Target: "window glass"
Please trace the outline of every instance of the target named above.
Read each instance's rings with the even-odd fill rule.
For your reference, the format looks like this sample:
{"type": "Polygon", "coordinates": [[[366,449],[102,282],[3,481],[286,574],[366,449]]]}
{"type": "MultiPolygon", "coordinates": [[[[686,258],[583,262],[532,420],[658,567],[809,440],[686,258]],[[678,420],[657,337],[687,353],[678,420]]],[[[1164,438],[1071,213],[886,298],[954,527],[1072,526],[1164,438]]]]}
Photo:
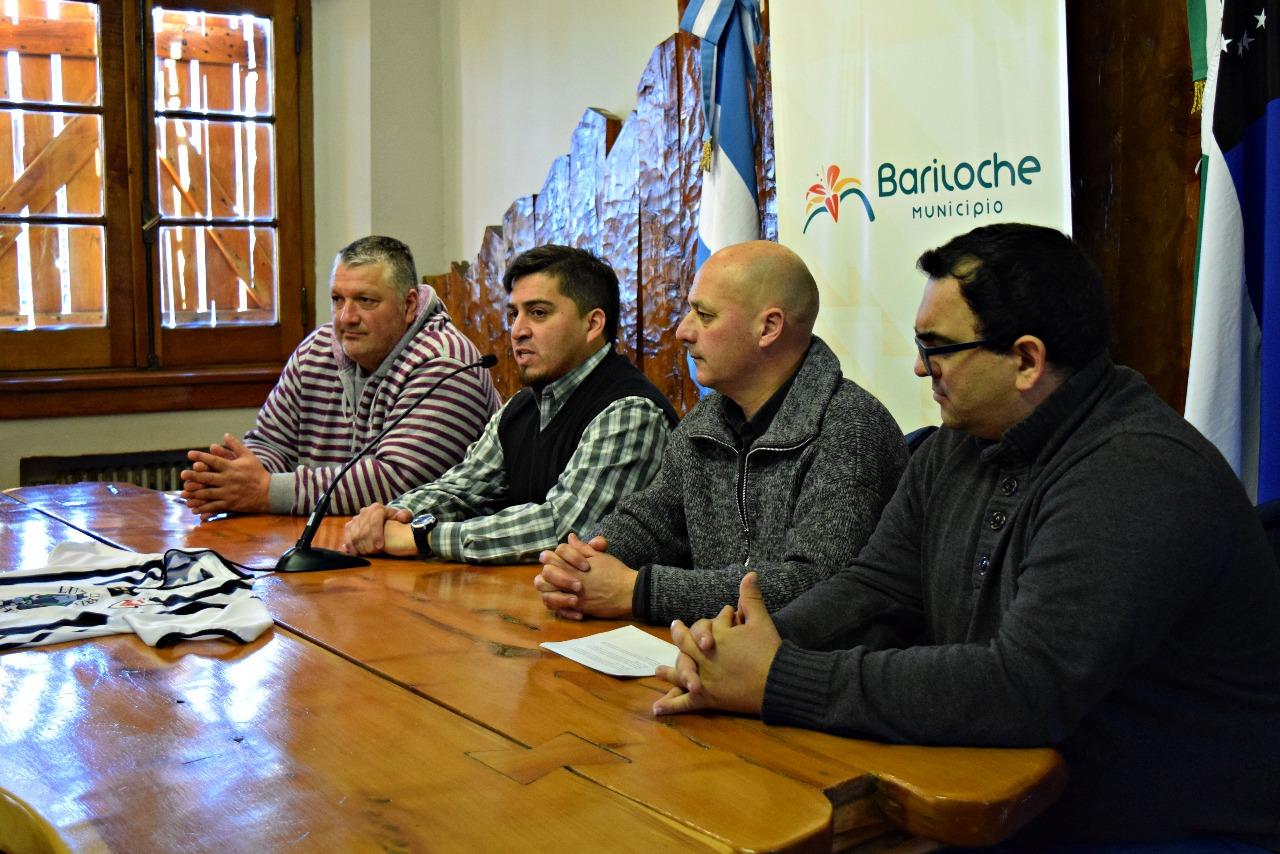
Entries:
{"type": "Polygon", "coordinates": [[[274,323],[277,318],[275,283],[276,256],[275,229],[257,227],[161,226],[158,239],[160,266],[159,274],[162,323],[166,328],[265,324],[274,323]]]}
{"type": "Polygon", "coordinates": [[[274,135],[272,125],[250,122],[240,123],[162,118],[156,121],[158,207],[163,217],[170,218],[197,218],[270,219],[274,217],[274,135]]]}
{"type": "Polygon", "coordinates": [[[277,317],[274,120],[270,95],[274,88],[270,60],[271,20],[250,15],[231,16],[158,8],[154,9],[156,207],[161,217],[158,278],[163,326],[169,328],[276,323],[277,317]],[[189,219],[210,222],[208,226],[189,223],[189,219]]]}
{"type": "Polygon", "coordinates": [[[231,16],[181,10],[169,10],[153,8],[155,104],[156,111],[222,112],[246,116],[272,116],[271,20],[250,15],[231,16]]]}
{"type": "Polygon", "coordinates": [[[0,11],[0,99],[17,102],[86,105],[100,105],[98,9],[95,4],[65,0],[4,0],[0,11]]]}
{"type": "Polygon", "coordinates": [[[71,216],[100,216],[103,212],[102,147],[102,123],[99,115],[38,112],[12,109],[0,112],[0,214],[28,217],[38,215],[65,218],[71,216]]]}
{"type": "Polygon", "coordinates": [[[2,223],[0,227],[0,330],[58,329],[105,326],[107,320],[102,226],[77,225],[39,225],[2,223]]]}
{"type": "Polygon", "coordinates": [[[0,111],[0,332],[106,326],[107,322],[104,258],[103,124],[100,103],[98,8],[89,3],[6,0],[0,8],[0,96],[10,104],[0,111]]]}

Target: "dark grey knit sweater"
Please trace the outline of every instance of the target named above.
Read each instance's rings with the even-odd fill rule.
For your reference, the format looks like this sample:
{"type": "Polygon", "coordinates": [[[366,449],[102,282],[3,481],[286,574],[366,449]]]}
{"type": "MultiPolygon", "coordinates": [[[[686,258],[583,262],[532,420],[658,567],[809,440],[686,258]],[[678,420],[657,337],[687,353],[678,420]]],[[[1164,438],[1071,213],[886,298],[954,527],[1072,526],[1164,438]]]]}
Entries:
{"type": "Polygon", "coordinates": [[[784,401],[766,432],[742,452],[724,415],[726,399],[715,392],[700,402],[673,431],[659,474],[647,488],[622,500],[597,529],[607,537],[611,554],[640,571],[635,616],[656,625],[713,615],[726,604],[736,603],[739,580],[749,570],[757,570],[767,606],[775,610],[853,558],[868,539],[905,466],[906,450],[900,429],[880,402],[841,374],[838,358],[816,336],[784,401]]]}
{"type": "Polygon", "coordinates": [[[917,451],[877,530],[857,561],[776,615],[784,641],[769,674],[762,715],[766,721],[898,742],[992,746],[1057,746],[1066,757],[1070,780],[1064,796],[1026,830],[1029,838],[1136,840],[1203,835],[1237,835],[1271,847],[1280,845],[1280,573],[1245,492],[1216,449],[1156,397],[1141,377],[1102,358],[1085,368],[996,444],[942,428],[917,451]]]}

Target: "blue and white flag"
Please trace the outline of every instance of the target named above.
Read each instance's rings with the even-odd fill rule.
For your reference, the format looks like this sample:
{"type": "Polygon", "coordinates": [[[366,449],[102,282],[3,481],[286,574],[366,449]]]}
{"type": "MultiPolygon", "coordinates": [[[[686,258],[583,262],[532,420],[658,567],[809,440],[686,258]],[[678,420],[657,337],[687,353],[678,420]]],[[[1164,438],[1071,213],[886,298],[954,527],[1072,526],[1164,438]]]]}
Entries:
{"type": "Polygon", "coordinates": [[[702,94],[705,122],[702,189],[698,223],[697,266],[701,266],[709,255],[726,246],[759,238],[759,227],[754,136],[750,103],[751,84],[756,75],[754,49],[760,40],[758,0],[691,0],[681,21],[681,29],[702,39],[702,94]]]}
{"type": "Polygon", "coordinates": [[[1257,502],[1280,498],[1280,32],[1280,0],[1206,1],[1209,67],[1202,118],[1202,207],[1186,417],[1220,449],[1257,502]]]}

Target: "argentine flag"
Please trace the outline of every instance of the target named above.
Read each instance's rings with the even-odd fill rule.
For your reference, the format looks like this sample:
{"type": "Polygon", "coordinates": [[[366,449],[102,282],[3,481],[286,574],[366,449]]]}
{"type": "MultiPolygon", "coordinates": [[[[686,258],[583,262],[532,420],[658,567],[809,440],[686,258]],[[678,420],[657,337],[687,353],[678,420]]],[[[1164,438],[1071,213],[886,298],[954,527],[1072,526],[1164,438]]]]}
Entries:
{"type": "Polygon", "coordinates": [[[1208,65],[1202,120],[1202,205],[1196,277],[1196,293],[1185,417],[1220,449],[1257,503],[1280,498],[1280,0],[1197,0],[1205,3],[1208,65]]]}
{"type": "Polygon", "coordinates": [[[681,29],[702,39],[701,79],[705,122],[702,188],[698,222],[697,266],[701,266],[708,256],[722,247],[759,238],[755,151],[749,93],[755,74],[754,46],[760,41],[758,0],[691,0],[681,21],[681,29]]]}

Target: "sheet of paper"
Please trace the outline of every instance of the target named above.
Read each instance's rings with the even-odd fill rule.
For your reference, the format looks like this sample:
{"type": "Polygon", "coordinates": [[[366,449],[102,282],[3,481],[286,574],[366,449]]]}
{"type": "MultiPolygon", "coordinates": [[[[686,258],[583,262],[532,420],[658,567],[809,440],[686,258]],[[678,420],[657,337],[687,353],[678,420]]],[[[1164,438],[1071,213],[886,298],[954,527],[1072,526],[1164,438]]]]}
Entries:
{"type": "Polygon", "coordinates": [[[555,642],[543,642],[541,646],[588,667],[611,675],[634,677],[654,675],[658,665],[674,665],[679,651],[675,645],[654,637],[634,626],[624,627],[569,641],[555,642]]]}

